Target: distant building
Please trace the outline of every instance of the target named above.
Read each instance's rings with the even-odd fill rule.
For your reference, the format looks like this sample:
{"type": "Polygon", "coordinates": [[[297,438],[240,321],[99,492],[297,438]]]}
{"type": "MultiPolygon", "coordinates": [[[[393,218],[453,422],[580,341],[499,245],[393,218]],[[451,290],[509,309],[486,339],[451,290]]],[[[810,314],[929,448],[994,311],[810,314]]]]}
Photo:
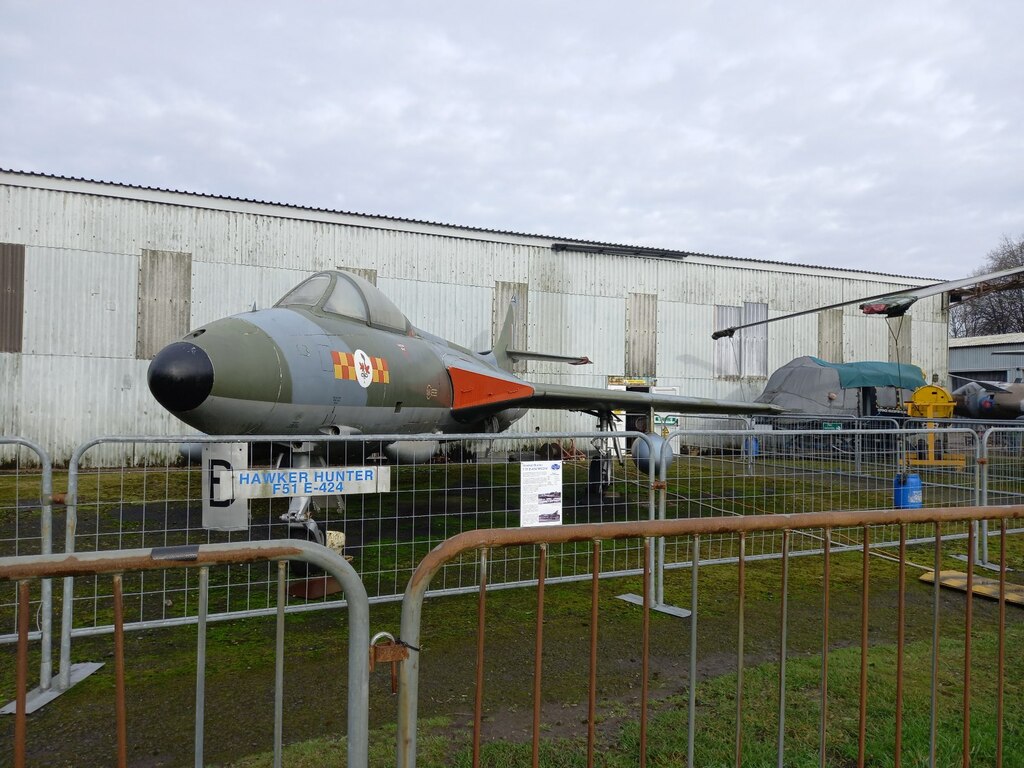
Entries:
{"type": "MultiPolygon", "coordinates": [[[[302,278],[324,268],[351,269],[375,283],[420,327],[474,349],[487,350],[510,301],[516,300],[515,346],[550,353],[588,355],[595,364],[579,368],[532,361],[524,372],[533,379],[601,387],[626,380],[630,385],[668,387],[685,395],[752,400],[761,392],[770,373],[794,358],[809,354],[834,362],[877,360],[916,363],[930,375],[946,376],[947,312],[939,297],[919,301],[904,319],[889,321],[901,329],[896,343],[884,319],[864,316],[853,306],[737,333],[734,339],[711,340],[715,328],[932,282],[850,269],[837,269],[481,229],[12,171],[0,171],[0,422],[3,435],[33,438],[63,462],[82,441],[101,435],[182,434],[188,431],[153,400],[146,385],[147,363],[161,346],[220,316],[271,305],[302,278]]],[[[593,417],[536,411],[518,423],[521,431],[595,428],[593,417]]]]}
{"type": "Polygon", "coordinates": [[[1024,332],[949,339],[949,371],[951,388],[956,389],[971,380],[1003,382],[1021,382],[1024,377],[1024,332]],[[1020,349],[1020,354],[1005,354],[1020,349]]]}

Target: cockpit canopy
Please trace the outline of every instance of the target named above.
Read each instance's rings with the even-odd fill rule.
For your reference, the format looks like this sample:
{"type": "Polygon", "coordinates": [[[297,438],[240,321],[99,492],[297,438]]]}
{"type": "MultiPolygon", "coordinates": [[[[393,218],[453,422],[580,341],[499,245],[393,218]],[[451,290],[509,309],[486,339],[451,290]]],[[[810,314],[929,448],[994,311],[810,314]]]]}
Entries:
{"type": "Polygon", "coordinates": [[[365,322],[371,326],[407,334],[410,327],[408,319],[390,300],[373,285],[359,276],[343,271],[332,270],[315,274],[297,286],[276,303],[275,307],[304,307],[365,322]]]}

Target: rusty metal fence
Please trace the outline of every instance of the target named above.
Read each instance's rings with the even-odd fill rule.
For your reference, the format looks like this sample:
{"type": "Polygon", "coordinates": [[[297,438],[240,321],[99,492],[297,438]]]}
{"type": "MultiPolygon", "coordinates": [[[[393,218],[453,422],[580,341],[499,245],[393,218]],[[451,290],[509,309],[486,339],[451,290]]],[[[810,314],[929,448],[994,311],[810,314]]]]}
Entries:
{"type": "MultiPolygon", "coordinates": [[[[973,599],[963,600],[960,620],[964,651],[959,683],[962,728],[957,734],[939,730],[937,714],[956,694],[939,680],[942,616],[939,579],[934,580],[929,632],[931,639],[929,725],[924,744],[904,744],[905,643],[907,635],[907,555],[911,530],[931,528],[931,570],[941,572],[948,530],[967,530],[966,591],[972,593],[974,575],[974,533],[977,523],[994,519],[1004,535],[1007,524],[1024,518],[1024,505],[999,507],[929,508],[698,518],[570,526],[549,529],[483,530],[461,533],[432,551],[420,564],[409,583],[402,604],[401,637],[412,648],[430,643],[421,633],[424,598],[435,575],[452,562],[472,562],[480,572],[472,746],[472,765],[481,765],[486,677],[487,578],[492,558],[506,547],[535,547],[537,594],[532,693],[532,766],[541,765],[543,668],[550,653],[545,646],[545,591],[549,549],[574,542],[591,549],[591,588],[586,728],[587,766],[596,765],[598,750],[594,724],[602,717],[598,710],[599,582],[603,547],[609,542],[643,537],[646,564],[651,563],[657,540],[676,541],[691,552],[688,670],[686,690],[686,766],[694,766],[695,735],[700,722],[696,702],[701,605],[730,600],[734,595],[708,594],[701,586],[701,567],[706,565],[707,541],[726,535],[737,540],[737,605],[735,617],[735,719],[733,736],[725,746],[732,758],[714,764],[744,764],[745,725],[744,670],[746,665],[745,570],[748,564],[747,542],[763,534],[779,535],[782,545],[778,608],[777,698],[778,728],[775,735],[777,766],[787,765],[787,664],[791,655],[787,637],[790,621],[808,619],[790,617],[788,608],[789,572],[795,538],[808,535],[823,543],[822,562],[819,664],[817,694],[818,766],[846,762],[833,752],[828,737],[838,715],[835,699],[830,697],[829,657],[852,640],[860,655],[856,702],[841,715],[857,722],[856,765],[865,765],[868,760],[901,766],[905,752],[915,754],[930,766],[952,764],[948,745],[940,759],[940,743],[958,742],[961,766],[971,765],[972,743],[972,680],[973,599]],[[894,718],[892,743],[886,746],[884,755],[867,755],[869,676],[872,650],[869,643],[871,558],[880,554],[876,541],[887,537],[889,528],[897,529],[897,618],[889,639],[894,642],[894,687],[880,693],[887,703],[875,717],[894,718]],[[856,532],[861,556],[860,619],[853,638],[830,627],[831,568],[837,551],[830,544],[838,531],[856,532]]],[[[413,768],[417,761],[417,723],[421,653],[413,651],[400,667],[397,761],[399,768],[413,768]]],[[[636,765],[647,765],[650,697],[651,610],[655,608],[653,569],[648,565],[644,568],[640,647],[641,683],[636,765]]],[[[987,673],[995,679],[994,765],[1017,764],[1004,759],[1006,664],[1006,558],[1003,550],[998,579],[997,646],[995,668],[987,673]]],[[[729,639],[715,636],[715,648],[726,648],[729,639]]]]}
{"type": "Polygon", "coordinates": [[[128,734],[125,689],[125,581],[133,573],[170,573],[189,569],[197,571],[197,624],[194,766],[204,767],[206,646],[211,577],[227,566],[261,562],[271,563],[276,575],[276,604],[277,622],[275,663],[273,748],[275,765],[280,767],[282,759],[286,571],[288,563],[314,565],[328,573],[343,587],[348,616],[347,766],[366,766],[368,753],[369,625],[369,605],[364,587],[352,566],[337,554],[318,545],[295,541],[267,541],[147,549],[133,549],[83,553],[75,555],[34,555],[0,558],[0,582],[17,586],[16,616],[17,658],[13,766],[21,768],[26,764],[27,741],[29,631],[33,582],[58,578],[110,578],[110,597],[104,600],[104,610],[110,611],[114,641],[116,745],[111,749],[112,763],[123,767],[128,765],[128,734]]]}

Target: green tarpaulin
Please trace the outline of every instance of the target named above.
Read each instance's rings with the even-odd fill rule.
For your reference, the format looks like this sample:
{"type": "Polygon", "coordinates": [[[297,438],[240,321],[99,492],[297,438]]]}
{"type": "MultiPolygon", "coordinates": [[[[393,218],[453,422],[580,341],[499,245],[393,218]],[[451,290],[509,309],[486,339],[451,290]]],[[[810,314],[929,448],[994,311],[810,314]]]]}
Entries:
{"type": "Polygon", "coordinates": [[[878,387],[895,387],[912,390],[924,385],[926,381],[923,371],[917,365],[875,361],[848,363],[831,363],[815,357],[808,358],[818,365],[834,369],[838,373],[841,388],[878,387]]]}

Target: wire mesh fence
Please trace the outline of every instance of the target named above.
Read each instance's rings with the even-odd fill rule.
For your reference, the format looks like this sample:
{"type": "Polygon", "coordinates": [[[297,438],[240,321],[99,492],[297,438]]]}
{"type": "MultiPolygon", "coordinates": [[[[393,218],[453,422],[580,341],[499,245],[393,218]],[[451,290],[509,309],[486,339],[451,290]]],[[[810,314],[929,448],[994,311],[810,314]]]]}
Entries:
{"type": "MultiPolygon", "coordinates": [[[[535,523],[593,523],[722,516],[772,515],[812,511],[888,509],[911,506],[943,507],[1016,502],[1022,495],[1022,429],[1000,429],[987,434],[983,445],[974,429],[886,429],[884,421],[819,422],[816,429],[779,429],[770,424],[742,424],[748,429],[684,430],[664,434],[677,453],[660,486],[629,457],[630,445],[638,440],[654,453],[657,438],[630,432],[514,435],[329,437],[105,438],[86,443],[75,452],[67,475],[67,514],[58,515],[56,538],[70,552],[189,546],[200,544],[295,538],[326,543],[350,559],[373,601],[398,600],[418,562],[434,547],[462,531],[520,526],[529,507],[535,523]],[[242,444],[247,467],[269,471],[298,467],[313,473],[333,469],[388,468],[391,483],[383,492],[341,495],[315,487],[308,495],[250,499],[245,523],[239,530],[216,530],[204,525],[203,446],[225,441],[242,444]],[[524,491],[524,467],[557,468],[557,485],[524,491]]],[[[124,577],[123,589],[127,625],[133,628],[195,621],[198,586],[189,570],[143,572],[124,577]]],[[[40,551],[40,469],[28,457],[7,467],[0,481],[2,555],[40,551]]],[[[263,614],[275,609],[276,572],[265,564],[232,565],[210,581],[210,615],[263,614]]],[[[65,585],[65,632],[83,634],[109,631],[114,611],[108,580],[77,579],[65,585]]],[[[292,569],[288,610],[298,611],[340,606],[340,598],[317,572],[292,569]]],[[[489,564],[488,583],[498,588],[534,582],[536,551],[512,547],[489,564]]],[[[589,578],[591,550],[588,543],[568,543],[547,553],[551,580],[589,578]]],[[[449,562],[431,584],[433,594],[472,591],[479,585],[479,563],[473,558],[449,562]]],[[[644,558],[638,542],[624,541],[601,551],[603,576],[640,572],[644,558]]],[[[737,557],[737,541],[726,535],[702,539],[700,559],[708,563],[737,557]]],[[[778,557],[783,547],[780,533],[751,534],[745,543],[747,557],[778,557]]],[[[692,554],[668,544],[659,552],[660,568],[686,567],[692,554]]],[[[14,641],[13,595],[1,596],[2,642],[14,641]]],[[[819,552],[825,542],[812,532],[791,537],[793,554],[819,552]]],[[[831,547],[858,547],[863,534],[860,530],[833,529],[831,547]]],[[[896,543],[897,531],[879,528],[872,535],[875,544],[896,543]]],[[[933,530],[909,531],[912,540],[929,538],[933,530]]]]}
{"type": "MultiPolygon", "coordinates": [[[[203,438],[187,443],[166,438],[110,438],[93,441],[77,450],[69,472],[67,550],[79,552],[293,538],[327,543],[353,562],[372,600],[398,599],[418,561],[433,547],[462,530],[519,526],[525,505],[523,467],[540,465],[554,471],[559,484],[534,495],[537,523],[603,522],[650,519],[654,511],[649,479],[626,461],[598,457],[598,448],[611,443],[603,433],[586,434],[536,434],[525,437],[463,435],[439,444],[436,436],[329,437],[307,438],[203,438]],[[311,478],[331,470],[388,467],[390,485],[384,492],[342,495],[317,487],[306,497],[252,498],[248,506],[248,521],[241,530],[215,530],[204,526],[202,445],[226,441],[243,444],[247,467],[268,469],[307,468],[311,478]],[[180,442],[182,450],[176,460],[158,459],[152,442],[180,442]],[[114,445],[120,451],[122,467],[106,466],[114,445]],[[103,455],[104,461],[91,461],[94,452],[103,455]],[[387,450],[398,442],[401,450],[387,450]]],[[[178,570],[127,574],[122,584],[127,624],[154,626],[193,620],[196,608],[194,573],[178,570]]],[[[261,614],[273,609],[276,575],[266,563],[226,567],[211,580],[209,596],[210,614],[261,614]]],[[[107,580],[75,579],[73,591],[73,633],[105,631],[112,621],[113,599],[107,580]]],[[[289,610],[302,610],[337,604],[337,597],[319,573],[292,566],[289,610]]],[[[502,586],[533,580],[536,555],[509,551],[504,560],[492,564],[491,582],[502,586]]],[[[479,581],[475,563],[453,563],[438,577],[434,592],[473,590],[479,581]]],[[[586,556],[569,545],[552,557],[553,573],[570,578],[586,571],[586,556]]],[[[639,544],[626,542],[606,554],[610,573],[640,568],[639,544]]],[[[631,433],[629,440],[647,440],[642,434],[631,433]]]]}
{"type": "MultiPolygon", "coordinates": [[[[979,444],[971,429],[913,430],[878,429],[879,422],[864,429],[852,420],[823,429],[757,429],[740,433],[724,431],[678,432],[667,436],[681,445],[680,453],[665,474],[665,505],[660,514],[665,519],[814,512],[834,510],[874,510],[916,507],[960,507],[979,503],[979,444]],[[949,450],[930,460],[917,451],[919,441],[956,445],[956,457],[949,450]]],[[[780,532],[762,532],[749,535],[745,549],[750,557],[778,556],[782,549],[780,532]]],[[[702,561],[732,560],[738,555],[735,537],[719,536],[702,541],[702,561]]],[[[811,532],[792,537],[790,546],[794,554],[820,552],[825,544],[822,537],[811,532]]],[[[864,533],[859,530],[833,529],[829,541],[832,547],[859,547],[864,533]]],[[[663,548],[666,568],[685,566],[691,562],[691,552],[668,545],[663,548]]],[[[898,544],[897,529],[875,528],[873,545],[898,544]]],[[[933,530],[909,531],[910,539],[929,538],[933,530]]],[[[955,535],[965,531],[948,530],[943,533],[955,535]]]]}
{"type": "MultiPolygon", "coordinates": [[[[4,456],[0,468],[0,556],[48,554],[52,552],[53,536],[52,502],[53,478],[51,459],[41,446],[21,438],[0,437],[0,455],[4,456]]],[[[37,599],[30,602],[28,614],[32,623],[27,636],[40,640],[40,687],[49,688],[52,674],[51,646],[53,601],[51,580],[43,579],[37,599]]],[[[17,585],[12,582],[0,582],[0,637],[15,639],[18,632],[17,585]]]]}

